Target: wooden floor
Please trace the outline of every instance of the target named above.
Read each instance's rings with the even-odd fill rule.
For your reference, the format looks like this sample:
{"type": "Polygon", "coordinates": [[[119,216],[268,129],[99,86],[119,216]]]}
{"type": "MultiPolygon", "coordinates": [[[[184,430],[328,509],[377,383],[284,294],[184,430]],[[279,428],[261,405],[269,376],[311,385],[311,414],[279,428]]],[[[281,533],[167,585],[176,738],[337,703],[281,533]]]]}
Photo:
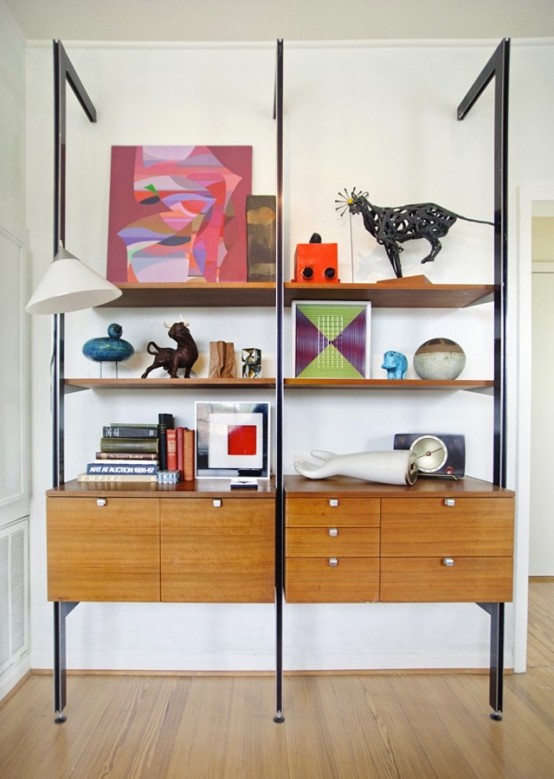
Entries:
{"type": "Polygon", "coordinates": [[[504,721],[496,722],[489,719],[487,674],[435,674],[286,676],[284,683],[285,723],[274,724],[274,683],[272,677],[69,676],[69,702],[67,723],[55,725],[52,713],[52,678],[44,675],[31,675],[0,708],[0,779],[362,779],[552,779],[554,775],[554,579],[530,583],[529,672],[505,676],[504,721]]]}

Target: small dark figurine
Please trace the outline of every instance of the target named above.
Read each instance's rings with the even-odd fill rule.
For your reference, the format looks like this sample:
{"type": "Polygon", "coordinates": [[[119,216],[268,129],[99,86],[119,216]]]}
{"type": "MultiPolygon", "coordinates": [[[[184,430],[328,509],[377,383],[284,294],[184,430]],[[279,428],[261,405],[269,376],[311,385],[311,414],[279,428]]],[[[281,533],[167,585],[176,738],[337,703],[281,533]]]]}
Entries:
{"type": "Polygon", "coordinates": [[[348,210],[353,214],[361,213],[365,229],[384,247],[397,278],[402,278],[400,254],[403,249],[399,244],[415,239],[425,239],[431,244],[431,252],[420,262],[424,263],[434,261],[442,247],[439,239],[445,236],[458,219],[470,222],[493,225],[495,223],[465,217],[433,203],[412,204],[398,207],[382,207],[374,205],[367,200],[367,192],[357,192],[354,188],[350,194],[346,189],[335,202],[339,204],[336,208],[343,215],[348,210]]]}
{"type": "Polygon", "coordinates": [[[165,369],[171,378],[178,378],[177,371],[180,367],[185,369],[184,378],[189,378],[191,369],[198,357],[198,349],[185,321],[179,321],[170,326],[168,333],[169,337],[176,341],[178,345],[176,349],[170,347],[160,348],[155,342],[150,341],[147,346],[148,353],[155,355],[153,362],[140,377],[145,379],[151,371],[160,368],[165,369]]]}

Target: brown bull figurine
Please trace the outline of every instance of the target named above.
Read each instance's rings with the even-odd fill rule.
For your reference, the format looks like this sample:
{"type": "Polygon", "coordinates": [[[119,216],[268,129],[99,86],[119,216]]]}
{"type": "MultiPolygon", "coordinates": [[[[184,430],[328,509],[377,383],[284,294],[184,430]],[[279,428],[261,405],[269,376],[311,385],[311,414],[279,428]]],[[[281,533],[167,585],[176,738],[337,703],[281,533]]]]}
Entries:
{"type": "Polygon", "coordinates": [[[198,348],[188,328],[188,323],[181,321],[171,325],[168,332],[169,337],[176,341],[178,348],[164,347],[159,347],[155,342],[151,341],[146,345],[148,353],[155,355],[153,362],[140,377],[146,379],[150,372],[158,368],[162,368],[166,370],[171,378],[178,378],[177,371],[180,367],[185,369],[184,378],[190,378],[191,369],[198,358],[198,348]]]}

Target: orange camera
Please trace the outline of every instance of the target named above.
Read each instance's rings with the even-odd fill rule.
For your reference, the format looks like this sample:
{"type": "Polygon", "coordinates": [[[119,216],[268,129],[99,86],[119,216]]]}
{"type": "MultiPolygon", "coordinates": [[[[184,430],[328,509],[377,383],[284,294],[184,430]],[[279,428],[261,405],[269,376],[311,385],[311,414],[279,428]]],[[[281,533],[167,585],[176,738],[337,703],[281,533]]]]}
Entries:
{"type": "Polygon", "coordinates": [[[310,283],[338,283],[338,252],[336,243],[309,243],[297,245],[295,253],[295,275],[293,281],[310,283]]]}

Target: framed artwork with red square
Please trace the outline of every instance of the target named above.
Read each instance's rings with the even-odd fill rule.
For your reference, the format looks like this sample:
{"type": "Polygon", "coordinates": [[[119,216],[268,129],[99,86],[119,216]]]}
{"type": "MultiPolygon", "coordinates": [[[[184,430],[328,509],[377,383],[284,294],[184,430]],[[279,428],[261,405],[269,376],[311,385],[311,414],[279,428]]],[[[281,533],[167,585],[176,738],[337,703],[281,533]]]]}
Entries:
{"type": "Polygon", "coordinates": [[[212,402],[197,402],[195,406],[196,412],[196,478],[270,478],[269,448],[269,426],[270,410],[269,403],[237,402],[216,403],[212,402]]]}

